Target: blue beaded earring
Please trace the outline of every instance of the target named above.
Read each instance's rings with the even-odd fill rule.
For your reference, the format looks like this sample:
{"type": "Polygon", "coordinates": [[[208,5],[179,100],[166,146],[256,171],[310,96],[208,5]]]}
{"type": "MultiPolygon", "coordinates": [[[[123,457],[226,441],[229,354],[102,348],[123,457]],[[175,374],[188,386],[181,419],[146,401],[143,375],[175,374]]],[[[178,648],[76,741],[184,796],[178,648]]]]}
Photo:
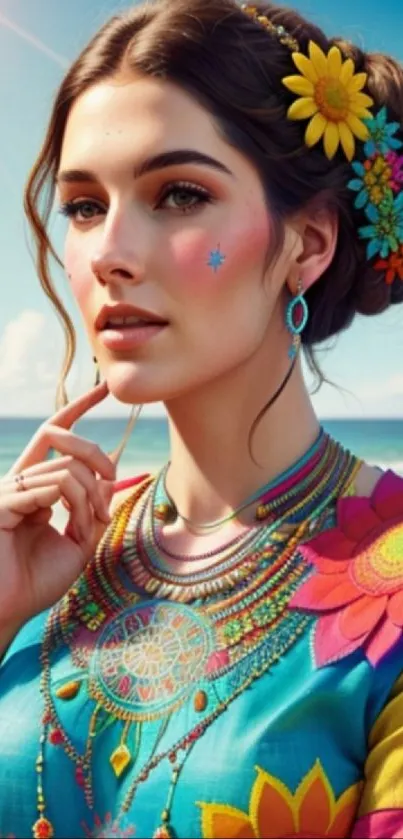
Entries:
{"type": "Polygon", "coordinates": [[[288,353],[290,360],[294,360],[301,346],[301,335],[307,323],[309,314],[308,306],[303,295],[303,290],[302,281],[299,279],[298,288],[298,293],[289,303],[286,310],[286,324],[288,329],[292,336],[292,343],[288,353]]]}

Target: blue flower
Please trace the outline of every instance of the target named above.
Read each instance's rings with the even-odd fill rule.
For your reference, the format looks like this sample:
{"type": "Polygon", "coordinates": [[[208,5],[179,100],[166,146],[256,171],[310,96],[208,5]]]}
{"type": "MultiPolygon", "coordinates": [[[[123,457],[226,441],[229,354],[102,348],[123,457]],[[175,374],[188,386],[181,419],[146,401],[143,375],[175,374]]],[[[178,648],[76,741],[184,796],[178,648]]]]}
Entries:
{"type": "Polygon", "coordinates": [[[365,210],[366,215],[371,224],[360,228],[358,231],[360,238],[370,240],[367,244],[367,258],[370,259],[379,253],[381,258],[384,259],[392,252],[398,251],[400,244],[403,244],[403,191],[394,199],[389,196],[377,207],[372,204],[368,205],[365,210]]]}
{"type": "Polygon", "coordinates": [[[387,123],[387,109],[384,105],[373,118],[364,120],[363,121],[369,132],[370,137],[366,142],[364,146],[364,150],[366,157],[370,157],[377,152],[384,154],[391,150],[396,150],[402,147],[403,143],[393,136],[400,128],[400,124],[396,122],[387,123]]]}

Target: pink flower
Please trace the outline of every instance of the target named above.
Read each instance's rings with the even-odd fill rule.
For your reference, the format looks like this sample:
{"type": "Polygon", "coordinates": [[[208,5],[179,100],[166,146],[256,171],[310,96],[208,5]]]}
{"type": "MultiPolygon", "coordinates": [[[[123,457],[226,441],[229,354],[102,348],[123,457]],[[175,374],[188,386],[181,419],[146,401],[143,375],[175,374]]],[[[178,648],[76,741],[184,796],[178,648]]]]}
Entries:
{"type": "Polygon", "coordinates": [[[372,664],[376,665],[403,635],[403,480],[389,470],[382,476],[371,497],[342,498],[338,503],[336,527],[322,533],[300,549],[306,558],[317,570],[297,591],[290,603],[290,608],[306,609],[319,615],[314,634],[314,652],[317,665],[322,666],[344,657],[361,647],[372,664]]]}
{"type": "Polygon", "coordinates": [[[393,190],[397,192],[400,190],[403,185],[403,156],[398,154],[394,151],[389,151],[387,155],[386,154],[386,159],[391,166],[392,170],[391,177],[391,185],[393,190]]]}

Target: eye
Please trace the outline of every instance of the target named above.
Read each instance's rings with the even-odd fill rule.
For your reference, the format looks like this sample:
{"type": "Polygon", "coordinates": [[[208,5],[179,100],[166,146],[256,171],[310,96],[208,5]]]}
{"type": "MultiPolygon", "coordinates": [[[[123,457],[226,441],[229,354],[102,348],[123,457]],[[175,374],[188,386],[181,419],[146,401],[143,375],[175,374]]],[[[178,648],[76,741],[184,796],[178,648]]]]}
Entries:
{"type": "Polygon", "coordinates": [[[157,209],[173,209],[183,213],[191,212],[204,204],[211,203],[213,199],[211,195],[203,188],[196,185],[185,182],[178,182],[165,187],[157,205],[157,209]]]}
{"type": "Polygon", "coordinates": [[[103,211],[99,204],[88,199],[80,199],[82,200],[71,201],[67,201],[61,204],[59,211],[62,215],[73,219],[78,223],[84,223],[93,219],[96,214],[103,211]]]}

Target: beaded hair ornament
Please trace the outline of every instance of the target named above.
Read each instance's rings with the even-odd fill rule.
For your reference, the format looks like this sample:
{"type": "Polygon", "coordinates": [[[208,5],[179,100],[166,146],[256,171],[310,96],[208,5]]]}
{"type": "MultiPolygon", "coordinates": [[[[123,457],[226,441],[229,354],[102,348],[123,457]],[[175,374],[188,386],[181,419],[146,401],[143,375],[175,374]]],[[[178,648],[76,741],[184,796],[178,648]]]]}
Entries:
{"type": "Polygon", "coordinates": [[[338,46],[332,46],[326,55],[314,41],[309,41],[309,57],[301,53],[298,43],[282,26],[277,26],[254,6],[242,5],[242,10],[291,50],[292,59],[299,73],[282,78],[283,85],[298,97],[288,108],[287,117],[291,120],[309,120],[304,139],[309,149],[322,140],[326,157],[331,161],[340,148],[351,165],[353,176],[347,184],[348,189],[355,193],[354,206],[365,217],[365,223],[358,228],[359,239],[367,240],[366,253],[368,261],[376,258],[373,267],[385,273],[385,281],[390,286],[396,278],[403,281],[403,166],[402,141],[394,135],[402,128],[398,122],[389,122],[385,105],[374,117],[371,109],[375,101],[363,91],[367,80],[367,72],[356,73],[352,58],[344,59],[338,46]],[[363,143],[363,156],[355,159],[356,138],[363,143]]]}

